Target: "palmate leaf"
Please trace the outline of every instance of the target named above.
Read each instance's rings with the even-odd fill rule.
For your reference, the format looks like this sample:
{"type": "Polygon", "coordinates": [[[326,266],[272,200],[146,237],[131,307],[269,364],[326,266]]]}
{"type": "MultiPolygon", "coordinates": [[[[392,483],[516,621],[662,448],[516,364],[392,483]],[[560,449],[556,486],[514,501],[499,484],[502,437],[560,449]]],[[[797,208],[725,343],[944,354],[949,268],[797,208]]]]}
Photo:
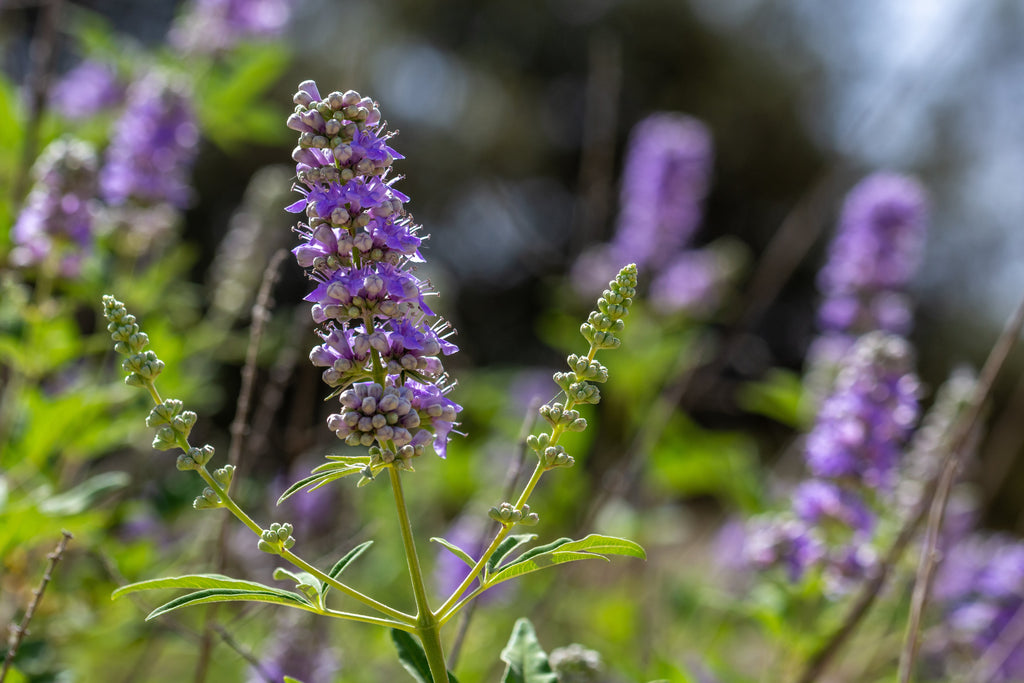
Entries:
{"type": "Polygon", "coordinates": [[[549,664],[547,655],[541,647],[533,627],[528,619],[520,618],[516,623],[509,641],[499,657],[507,664],[502,683],[556,683],[558,679],[549,664]]]}
{"type": "Polygon", "coordinates": [[[531,549],[502,567],[498,568],[497,572],[487,579],[486,586],[492,586],[507,580],[551,566],[579,560],[592,559],[609,559],[604,555],[622,555],[646,559],[646,554],[640,545],[628,539],[592,534],[580,540],[560,539],[544,546],[531,549]]]}
{"type": "MultiPolygon", "coordinates": [[[[391,629],[391,637],[397,651],[400,663],[418,683],[434,683],[429,667],[426,655],[420,643],[411,634],[395,629],[391,629]]],[[[449,683],[459,683],[450,670],[448,673],[449,683]]]]}

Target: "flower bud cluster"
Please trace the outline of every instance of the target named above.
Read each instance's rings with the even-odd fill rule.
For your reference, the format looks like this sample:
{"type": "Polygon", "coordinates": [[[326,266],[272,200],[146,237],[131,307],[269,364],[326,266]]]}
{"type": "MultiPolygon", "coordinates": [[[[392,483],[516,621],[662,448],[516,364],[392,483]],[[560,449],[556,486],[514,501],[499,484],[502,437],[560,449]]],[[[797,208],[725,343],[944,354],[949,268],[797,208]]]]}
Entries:
{"type": "Polygon", "coordinates": [[[62,275],[75,276],[80,270],[82,260],[89,251],[93,240],[96,203],[94,199],[97,180],[98,161],[95,150],[86,142],[63,138],[48,145],[32,168],[35,183],[11,232],[13,247],[10,256],[12,265],[23,267],[50,264],[62,275]]]}
{"type": "Polygon", "coordinates": [[[539,516],[535,513],[530,512],[530,508],[528,504],[524,504],[518,509],[510,503],[503,501],[500,505],[491,507],[488,513],[489,517],[507,527],[518,525],[529,526],[536,525],[539,521],[539,516]]]}
{"type": "Polygon", "coordinates": [[[153,351],[144,350],[149,341],[148,336],[140,330],[135,317],[128,313],[123,303],[108,295],[103,296],[104,314],[109,322],[107,328],[115,342],[115,351],[126,357],[122,364],[123,369],[129,373],[125,380],[126,384],[133,386],[147,386],[160,374],[164,366],[153,351]]]}
{"type": "Polygon", "coordinates": [[[551,437],[548,433],[547,434],[531,435],[527,438],[527,446],[537,454],[542,467],[545,469],[554,469],[560,467],[570,467],[574,465],[575,461],[573,457],[569,455],[561,445],[551,444],[551,437]]]}
{"type": "Polygon", "coordinates": [[[295,538],[291,535],[293,528],[291,524],[287,523],[272,523],[269,529],[263,530],[258,545],[259,550],[272,554],[278,554],[293,547],[295,543],[295,538]]]}
{"type": "Polygon", "coordinates": [[[636,294],[637,276],[637,264],[629,264],[620,270],[616,278],[609,283],[609,287],[598,300],[597,309],[591,312],[586,323],[581,324],[580,332],[594,349],[616,349],[622,341],[615,335],[624,329],[624,319],[636,294]]]}
{"type": "Polygon", "coordinates": [[[404,208],[409,198],[394,188],[390,168],[394,160],[404,158],[388,144],[394,134],[387,131],[376,103],[354,91],[321,94],[313,81],[305,81],[294,96],[295,109],[286,124],[300,135],[293,154],[299,183],[294,187],[305,196],[286,209],[307,217],[294,228],[304,242],[292,251],[317,285],[307,297],[323,343],[311,351],[310,362],[323,369],[323,379],[329,386],[341,388],[342,411],[329,417],[329,426],[346,444],[370,447],[374,462],[407,466],[410,459],[422,453],[424,444],[432,439],[434,451],[443,457],[459,406],[444,396],[451,388],[440,357],[458,351],[447,339],[453,332],[445,321],[436,318],[424,299],[430,287],[413,274],[411,265],[421,262],[419,228],[404,208]]]}

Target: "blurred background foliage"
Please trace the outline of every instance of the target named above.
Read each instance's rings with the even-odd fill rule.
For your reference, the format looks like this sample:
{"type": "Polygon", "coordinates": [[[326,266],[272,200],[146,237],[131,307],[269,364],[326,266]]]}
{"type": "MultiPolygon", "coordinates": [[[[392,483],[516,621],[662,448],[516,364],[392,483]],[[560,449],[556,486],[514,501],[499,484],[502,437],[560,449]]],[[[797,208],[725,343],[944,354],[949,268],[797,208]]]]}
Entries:
{"type": "MultiPolygon", "coordinates": [[[[460,680],[494,680],[500,670],[496,655],[518,615],[530,615],[547,649],[577,641],[604,654],[611,680],[705,681],[704,671],[732,670],[737,681],[760,680],[762,662],[806,652],[794,606],[768,591],[744,608],[713,584],[719,528],[735,515],[764,511],[780,479],[798,472],[795,441],[802,427],[800,367],[815,330],[816,274],[844,192],[863,174],[882,167],[917,174],[931,191],[933,218],[926,264],[916,286],[918,322],[913,335],[925,384],[934,388],[959,363],[978,364],[1024,285],[1020,146],[1024,12],[1013,0],[831,3],[683,0],[308,0],[291,4],[292,20],[279,40],[246,42],[212,59],[183,59],[164,44],[169,27],[186,6],[173,2],[61,2],[50,83],[86,58],[107,60],[126,75],[144,61],[189,74],[202,135],[192,181],[196,196],[173,233],[139,259],[107,243],[107,256],[46,300],[32,300],[40,284],[0,270],[0,354],[5,401],[0,408],[0,624],[20,614],[62,527],[76,534],[18,658],[18,681],[191,680],[204,624],[200,610],[144,624],[150,604],[106,598],[121,583],[174,572],[210,570],[220,533],[225,573],[266,579],[273,566],[241,528],[222,532],[215,514],[191,511],[197,484],[148,446],[144,397],[120,384],[98,309],[101,292],[124,297],[167,364],[160,389],[200,413],[199,436],[226,454],[257,287],[273,251],[294,244],[287,214],[292,136],[283,124],[296,83],[311,77],[329,90],[353,88],[378,100],[393,129],[410,210],[430,235],[423,272],[442,294],[437,306],[459,331],[460,353],[449,362],[467,436],[453,441],[447,462],[424,461],[408,494],[425,538],[484,515],[506,483],[528,406],[555,393],[549,376],[580,343],[576,328],[591,306],[567,284],[572,264],[588,245],[607,240],[614,229],[623,150],[631,126],[655,110],[682,111],[705,121],[715,139],[714,172],[697,245],[730,236],[744,264],[719,309],[703,317],[668,316],[641,304],[628,322],[623,349],[607,357],[612,379],[588,431],[566,445],[580,465],[546,481],[536,498],[544,538],[591,531],[629,535],[648,548],[650,562],[578,567],[532,578],[478,607],[459,659],[460,680]],[[775,625],[777,639],[795,638],[788,656],[752,636],[753,623],[775,625]],[[732,636],[749,645],[741,655],[719,646],[732,636]]],[[[313,340],[300,270],[286,258],[260,354],[239,495],[263,520],[294,516],[297,539],[327,563],[359,541],[378,539],[368,558],[350,570],[353,584],[400,595],[407,589],[399,546],[382,487],[334,486],[300,508],[273,509],[277,494],[339,445],[323,424],[329,409],[318,371],[304,360],[313,340]]],[[[324,631],[264,607],[219,611],[226,638],[217,639],[208,680],[266,680],[246,660],[278,659],[288,640],[331,650],[345,682],[399,679],[385,634],[344,624],[324,631]]],[[[0,3],[3,81],[0,85],[0,222],[10,226],[23,199],[33,41],[44,33],[46,8],[35,2],[0,3]]],[[[975,480],[991,527],[1023,531],[1020,497],[1023,393],[1018,353],[995,390],[975,480]]],[[[103,147],[114,113],[69,122],[61,110],[76,106],[56,98],[39,121],[36,149],[68,130],[103,147]]],[[[7,229],[0,236],[0,255],[11,247],[7,229]]]]}

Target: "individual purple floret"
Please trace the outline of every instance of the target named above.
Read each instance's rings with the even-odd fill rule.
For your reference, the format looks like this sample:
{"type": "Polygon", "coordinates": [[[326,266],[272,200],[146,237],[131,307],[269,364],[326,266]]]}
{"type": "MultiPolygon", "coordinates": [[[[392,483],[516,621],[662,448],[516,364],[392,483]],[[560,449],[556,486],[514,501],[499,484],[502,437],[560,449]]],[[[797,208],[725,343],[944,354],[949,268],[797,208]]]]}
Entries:
{"type": "Polygon", "coordinates": [[[876,329],[901,334],[909,330],[911,320],[910,307],[904,293],[920,263],[926,235],[928,212],[926,195],[921,185],[911,178],[891,173],[879,173],[868,177],[852,189],[844,203],[837,234],[831,246],[827,263],[819,275],[819,285],[825,297],[819,313],[820,324],[828,331],[857,335],[876,329]]]}
{"type": "Polygon", "coordinates": [[[301,199],[286,208],[292,213],[304,213],[307,219],[294,227],[303,242],[292,251],[316,285],[307,297],[324,342],[309,354],[314,365],[325,368],[323,378],[328,385],[340,388],[341,412],[330,416],[328,426],[349,445],[370,447],[375,463],[406,463],[431,443],[436,453],[445,458],[448,439],[461,407],[445,396],[451,387],[440,358],[456,352],[448,324],[436,317],[424,298],[431,293],[429,284],[413,274],[414,263],[422,262],[420,228],[404,208],[409,198],[394,188],[390,170],[392,162],[403,157],[388,144],[393,134],[387,131],[375,102],[352,91],[321,94],[313,81],[305,81],[294,96],[295,108],[286,125],[300,134],[293,156],[301,199]]]}
{"type": "Polygon", "coordinates": [[[50,107],[61,112],[61,116],[71,120],[79,120],[86,119],[100,112],[118,106],[124,101],[126,88],[119,78],[115,67],[105,63],[93,60],[85,60],[70,70],[56,83],[51,92],[50,107]]]}
{"type": "Polygon", "coordinates": [[[137,80],[129,89],[126,110],[117,124],[109,147],[100,185],[102,198],[111,205],[151,206],[166,203],[185,209],[193,195],[188,181],[197,151],[199,135],[194,113],[188,96],[182,87],[159,74],[148,74],[137,80]]]}
{"type": "Polygon", "coordinates": [[[288,23],[293,3],[288,0],[193,0],[187,10],[178,20],[169,35],[170,44],[182,52],[208,54],[221,52],[231,48],[243,40],[256,39],[271,39],[280,35],[288,23]]]}
{"type": "Polygon", "coordinates": [[[680,114],[656,113],[637,124],[631,135],[622,179],[618,228],[611,246],[620,265],[634,261],[640,269],[649,266],[659,267],[688,243],[701,218],[702,212],[701,203],[707,191],[711,166],[712,146],[710,135],[705,126],[695,119],[680,114]]]}
{"type": "Polygon", "coordinates": [[[936,576],[934,598],[945,612],[942,628],[951,647],[947,650],[958,654],[967,662],[978,663],[993,675],[984,679],[998,682],[1023,680],[1024,676],[1024,556],[1024,542],[999,535],[988,536],[974,535],[959,542],[945,554],[936,576]]]}
{"type": "Polygon", "coordinates": [[[98,161],[95,151],[90,144],[78,140],[60,139],[47,146],[33,168],[35,183],[12,230],[13,248],[10,255],[12,265],[23,267],[44,265],[66,276],[74,276],[80,271],[82,261],[92,247],[98,161]]]}
{"type": "Polygon", "coordinates": [[[881,333],[871,333],[860,338],[841,364],[832,393],[823,402],[812,430],[806,440],[805,455],[810,470],[815,476],[828,479],[852,481],[871,490],[890,490],[894,486],[898,460],[917,420],[919,383],[912,371],[912,352],[908,343],[901,338],[881,333]]]}

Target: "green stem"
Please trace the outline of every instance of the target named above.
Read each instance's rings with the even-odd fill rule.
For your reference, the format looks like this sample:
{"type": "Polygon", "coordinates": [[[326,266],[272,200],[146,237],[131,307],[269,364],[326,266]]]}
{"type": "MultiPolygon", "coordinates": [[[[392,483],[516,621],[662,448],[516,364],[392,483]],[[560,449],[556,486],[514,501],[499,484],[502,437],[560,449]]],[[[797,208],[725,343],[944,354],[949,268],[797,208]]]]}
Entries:
{"type": "Polygon", "coordinates": [[[360,622],[391,628],[408,632],[416,632],[416,627],[408,623],[366,615],[354,613],[337,611],[324,608],[321,614],[345,620],[360,622]]]}
{"type": "MultiPolygon", "coordinates": [[[[416,622],[412,616],[384,604],[350,587],[325,573],[288,550],[283,550],[279,556],[295,566],[311,574],[321,581],[341,592],[386,615],[404,624],[412,625],[416,622]]],[[[230,495],[212,476],[204,465],[197,470],[208,486],[214,490],[226,508],[246,526],[258,536],[262,534],[263,529],[234,502],[230,495]]]]}
{"type": "Polygon", "coordinates": [[[440,639],[440,623],[434,613],[430,610],[406,505],[399,471],[392,465],[388,470],[396,505],[407,562],[417,609],[416,626],[416,633],[419,637],[423,646],[434,683],[448,683],[447,668],[443,649],[440,639]]]}
{"type": "MultiPolygon", "coordinates": [[[[458,586],[437,612],[444,623],[458,612],[467,601],[456,604],[459,598],[469,587],[480,573],[487,562],[500,544],[511,532],[512,526],[503,525],[496,535],[494,539],[478,560],[462,583],[458,586]]],[[[515,505],[515,509],[520,509],[526,503],[545,471],[539,461],[532,475],[518,499],[515,505]]]]}

